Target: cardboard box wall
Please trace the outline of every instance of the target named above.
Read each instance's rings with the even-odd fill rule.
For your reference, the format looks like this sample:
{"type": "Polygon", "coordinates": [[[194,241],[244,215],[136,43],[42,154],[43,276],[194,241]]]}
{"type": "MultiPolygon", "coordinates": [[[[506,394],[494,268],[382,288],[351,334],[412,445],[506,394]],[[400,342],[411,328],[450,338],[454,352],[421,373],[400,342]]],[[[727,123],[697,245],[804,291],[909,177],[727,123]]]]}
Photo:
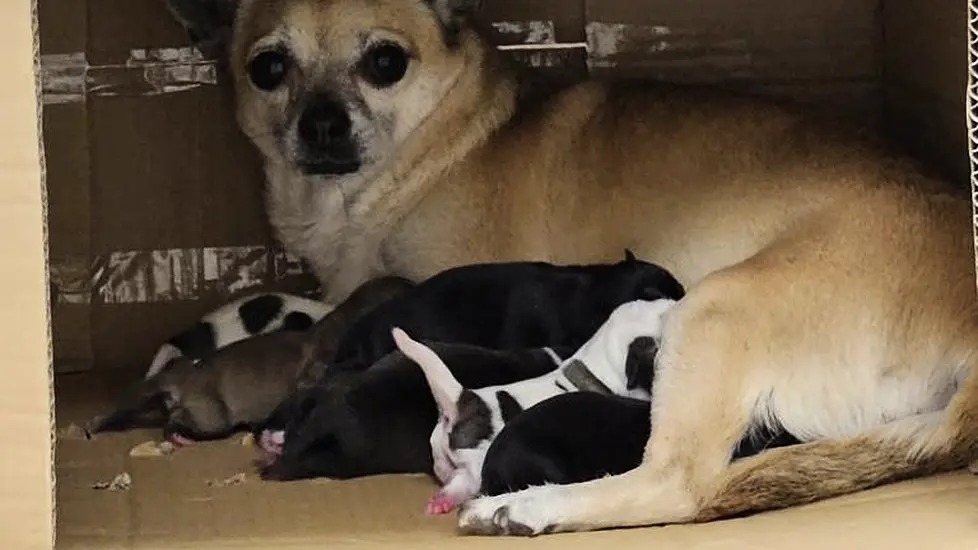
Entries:
{"type": "MultiPolygon", "coordinates": [[[[0,4],[0,48],[10,77],[0,96],[4,134],[0,157],[2,219],[9,233],[0,284],[5,293],[2,338],[6,370],[2,423],[7,446],[0,488],[0,509],[16,528],[1,530],[5,548],[46,548],[52,543],[53,509],[49,364],[58,372],[94,371],[80,380],[92,380],[115,368],[138,373],[163,338],[236,293],[270,287],[312,293],[316,290],[297,262],[274,248],[263,219],[258,159],[239,133],[210,63],[196,55],[158,0],[41,0],[39,66],[33,66],[31,8],[28,0],[6,0],[0,4]],[[44,107],[38,126],[38,98],[44,107]]],[[[488,3],[500,43],[584,43],[588,49],[514,50],[514,55],[564,81],[591,76],[644,75],[683,81],[720,81],[732,86],[793,97],[847,112],[904,140],[907,147],[965,183],[969,172],[964,100],[967,75],[967,5],[956,0],[801,0],[667,0],[619,1],[496,0],[488,3]]],[[[403,509],[420,503],[431,486],[417,479],[375,479],[343,484],[236,488],[197,505],[179,497],[190,466],[216,474],[239,454],[227,447],[213,448],[171,470],[137,472],[150,485],[140,490],[99,497],[79,484],[79,471],[109,473],[127,465],[107,447],[83,450],[70,444],[59,447],[60,548],[243,546],[298,547],[419,544],[474,548],[585,545],[736,548],[843,545],[862,548],[978,548],[978,485],[959,475],[909,483],[800,509],[714,525],[541,538],[534,541],[455,539],[448,521],[429,521],[403,509]],[[932,532],[926,546],[911,541],[932,532]]],[[[61,394],[63,408],[75,397],[92,397],[99,392],[84,383],[61,394]]]]}

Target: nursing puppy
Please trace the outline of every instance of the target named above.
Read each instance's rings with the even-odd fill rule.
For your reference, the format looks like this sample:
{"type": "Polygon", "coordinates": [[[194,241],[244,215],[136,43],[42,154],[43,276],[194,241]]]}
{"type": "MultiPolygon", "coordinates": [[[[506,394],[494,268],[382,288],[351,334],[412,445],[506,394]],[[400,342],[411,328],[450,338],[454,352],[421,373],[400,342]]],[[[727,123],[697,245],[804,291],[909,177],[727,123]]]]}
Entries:
{"type": "Polygon", "coordinates": [[[293,388],[307,345],[306,333],[294,331],[277,331],[234,342],[200,360],[181,357],[173,359],[151,378],[140,382],[136,391],[131,392],[117,409],[107,415],[94,418],[86,428],[90,434],[141,427],[162,427],[165,438],[180,446],[195,441],[225,438],[242,429],[254,429],[293,388]]]}
{"type": "MultiPolygon", "coordinates": [[[[313,477],[348,478],[387,473],[433,473],[429,437],[438,419],[438,410],[422,372],[411,360],[396,350],[366,370],[336,368],[324,383],[310,390],[310,408],[286,440],[280,456],[265,454],[262,478],[272,480],[290,480],[313,477]]],[[[503,384],[534,377],[553,371],[570,350],[549,348],[511,351],[491,350],[465,344],[431,343],[431,347],[444,358],[454,376],[473,387],[503,384]]]]}
{"type": "Polygon", "coordinates": [[[363,318],[382,306],[412,290],[416,284],[402,277],[384,276],[369,280],[361,285],[335,308],[309,329],[309,344],[303,357],[296,383],[296,389],[300,390],[313,386],[321,380],[330,364],[347,332],[363,318]]]}
{"type": "Polygon", "coordinates": [[[262,426],[274,409],[298,387],[314,384],[322,375],[325,368],[320,357],[334,353],[342,333],[359,317],[413,286],[408,280],[392,277],[382,277],[364,283],[339,305],[309,329],[283,329],[232,342],[197,359],[181,356],[173,358],[126,395],[120,406],[109,414],[95,418],[89,424],[89,433],[124,430],[139,427],[163,427],[164,434],[175,443],[224,438],[241,429],[255,430],[262,426]]]}
{"type": "Polygon", "coordinates": [[[305,331],[335,308],[333,305],[283,293],[258,293],[241,297],[204,316],[192,326],[171,337],[156,353],[146,374],[145,379],[153,378],[170,361],[179,357],[186,357],[191,360],[200,359],[232,343],[254,336],[280,330],[305,331]]]}
{"type": "Polygon", "coordinates": [[[577,391],[642,398],[649,398],[653,361],[667,313],[676,300],[662,299],[655,301],[634,301],[619,306],[592,337],[555,371],[530,379],[499,386],[471,389],[458,381],[437,354],[399,328],[393,329],[393,336],[399,349],[418,364],[423,372],[440,411],[440,420],[430,435],[435,473],[444,486],[428,501],[426,512],[432,514],[447,513],[477,494],[481,485],[481,474],[486,454],[493,440],[506,424],[527,408],[556,395],[577,391]]]}
{"type": "MultiPolygon", "coordinates": [[[[684,290],[671,274],[654,264],[640,261],[627,249],[623,260],[609,264],[577,265],[554,265],[541,262],[515,262],[467,265],[443,271],[363,316],[346,331],[332,360],[333,364],[358,365],[364,369],[396,349],[390,331],[397,325],[419,339],[443,342],[460,342],[493,349],[521,349],[546,346],[578,348],[591,337],[619,304],[638,299],[680,298],[684,290]]],[[[271,453],[279,452],[286,433],[295,422],[292,417],[302,409],[302,391],[289,397],[274,413],[258,438],[260,447],[271,453]]]]}
{"type": "Polygon", "coordinates": [[[583,265],[557,265],[541,262],[513,262],[467,265],[443,271],[425,280],[412,290],[374,310],[355,323],[345,335],[334,358],[336,362],[356,361],[366,367],[396,348],[390,332],[396,326],[421,339],[443,342],[462,342],[493,349],[520,349],[545,346],[564,346],[576,349],[585,343],[606,320],[613,310],[623,303],[640,299],[679,298],[684,290],[673,276],[657,265],[637,259],[631,251],[626,250],[624,259],[614,263],[583,265]]]}
{"type": "Polygon", "coordinates": [[[971,200],[912,165],[782,105],[716,91],[652,84],[580,83],[532,106],[523,101],[518,77],[472,22],[478,0],[174,0],[174,8],[198,40],[220,45],[231,73],[239,123],[265,160],[269,219],[284,247],[310,262],[330,301],[338,301],[369,277],[386,272],[419,281],[449,267],[473,263],[538,259],[556,263],[607,262],[627,246],[671,271],[690,292],[670,314],[656,362],[649,443],[641,465],[627,473],[578,484],[546,486],[470,501],[458,515],[463,533],[532,534],[699,521],[807,503],[895,481],[963,467],[978,454],[978,327],[971,200]],[[804,443],[729,462],[729,449],[745,430],[777,421],[804,443]]]}
{"type": "MultiPolygon", "coordinates": [[[[640,465],[650,433],[650,404],[648,400],[584,391],[557,395],[532,406],[505,424],[488,449],[482,469],[480,494],[493,496],[546,484],[568,484],[594,480],[609,475],[622,474],[640,465]]],[[[731,461],[754,455],[765,450],[800,443],[781,428],[746,434],[732,449],[731,461]]]]}

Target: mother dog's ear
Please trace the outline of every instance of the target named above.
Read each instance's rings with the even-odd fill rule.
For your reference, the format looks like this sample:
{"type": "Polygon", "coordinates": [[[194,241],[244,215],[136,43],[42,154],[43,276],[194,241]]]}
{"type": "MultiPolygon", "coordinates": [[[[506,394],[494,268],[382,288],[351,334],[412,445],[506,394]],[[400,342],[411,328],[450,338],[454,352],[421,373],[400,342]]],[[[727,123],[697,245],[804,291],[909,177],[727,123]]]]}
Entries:
{"type": "Polygon", "coordinates": [[[477,14],[482,10],[485,0],[425,0],[438,17],[443,28],[446,43],[451,46],[456,45],[459,32],[477,14]]]}
{"type": "Polygon", "coordinates": [[[229,51],[231,37],[235,16],[240,0],[165,0],[169,10],[178,22],[185,28],[193,43],[206,57],[217,60],[222,63],[226,62],[229,51]]]}

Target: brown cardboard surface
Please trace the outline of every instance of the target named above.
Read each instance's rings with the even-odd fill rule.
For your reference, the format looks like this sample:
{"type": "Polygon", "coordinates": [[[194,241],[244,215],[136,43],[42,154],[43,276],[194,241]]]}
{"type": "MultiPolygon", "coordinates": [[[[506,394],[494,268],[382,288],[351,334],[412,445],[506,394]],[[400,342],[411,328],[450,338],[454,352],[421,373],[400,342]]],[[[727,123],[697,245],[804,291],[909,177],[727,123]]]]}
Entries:
{"type": "MultiPolygon", "coordinates": [[[[717,548],[730,549],[769,548],[820,549],[840,545],[845,548],[882,549],[974,550],[978,545],[978,476],[957,473],[894,485],[801,508],[699,526],[678,526],[550,536],[533,539],[459,537],[454,531],[454,515],[435,518],[424,516],[423,505],[437,485],[425,476],[380,476],[348,481],[316,480],[284,483],[257,480],[250,465],[254,450],[240,444],[240,438],[183,448],[168,457],[134,458],[127,456],[130,448],[159,434],[142,430],[124,434],[102,435],[95,440],[65,439],[58,442],[58,550],[89,548],[223,548],[385,548],[544,549],[608,545],[615,548],[717,548]],[[124,491],[93,490],[92,485],[109,481],[121,473],[129,473],[132,488],[124,491]],[[216,488],[209,484],[234,478],[246,474],[242,482],[216,488]]],[[[57,384],[59,429],[97,413],[125,379],[85,374],[61,376],[57,384]]]]}
{"type": "Polygon", "coordinates": [[[4,266],[0,271],[0,288],[4,292],[0,314],[0,376],[3,394],[0,400],[0,430],[4,443],[0,458],[0,513],[9,527],[0,530],[0,548],[41,549],[50,547],[53,529],[51,476],[53,461],[50,436],[51,412],[49,341],[45,286],[44,229],[42,174],[34,67],[32,8],[30,0],[8,0],[0,4],[0,19],[6,27],[0,34],[0,59],[5,70],[5,82],[0,91],[0,211],[5,235],[0,246],[4,266]]]}
{"type": "Polygon", "coordinates": [[[789,97],[818,105],[824,105],[866,124],[876,124],[880,115],[878,79],[881,66],[881,31],[877,2],[860,0],[804,0],[791,2],[703,0],[670,0],[642,3],[620,1],[588,0],[586,7],[586,39],[590,48],[588,65],[592,75],[614,77],[652,77],[671,81],[718,83],[744,90],[780,97],[789,97]]]}
{"type": "Polygon", "coordinates": [[[591,49],[589,64],[594,69],[680,80],[712,81],[738,79],[761,80],[857,80],[875,78],[879,69],[880,28],[876,2],[858,0],[799,0],[794,2],[703,0],[662,0],[655,2],[588,0],[586,7],[586,33],[591,49]]]}
{"type": "Polygon", "coordinates": [[[887,120],[886,129],[893,137],[906,145],[909,151],[942,166],[947,175],[963,183],[968,180],[967,146],[965,120],[961,115],[965,110],[967,71],[958,69],[967,66],[967,3],[953,0],[890,0],[883,3],[882,16],[884,27],[883,79],[887,109],[891,116],[887,120]]]}

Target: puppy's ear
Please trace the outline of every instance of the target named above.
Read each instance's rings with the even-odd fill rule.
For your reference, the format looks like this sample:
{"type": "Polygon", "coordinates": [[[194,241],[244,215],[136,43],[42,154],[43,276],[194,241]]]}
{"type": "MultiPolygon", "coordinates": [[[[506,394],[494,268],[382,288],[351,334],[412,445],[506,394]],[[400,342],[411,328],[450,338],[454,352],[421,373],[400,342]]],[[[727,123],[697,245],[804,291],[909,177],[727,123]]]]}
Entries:
{"type": "Polygon", "coordinates": [[[458,34],[465,25],[471,22],[472,18],[482,10],[484,0],[425,0],[437,16],[440,21],[444,31],[446,43],[452,46],[457,43],[458,34]]]}
{"type": "Polygon", "coordinates": [[[625,371],[626,375],[626,388],[630,390],[638,388],[651,392],[655,368],[655,359],[658,349],[655,339],[651,337],[643,336],[635,339],[629,344],[626,359],[625,371]]]}
{"type": "Polygon", "coordinates": [[[458,417],[458,400],[464,389],[455,378],[445,363],[427,346],[410,338],[402,329],[395,327],[392,331],[392,335],[399,350],[410,359],[419,365],[424,374],[441,414],[453,421],[458,417]]]}
{"type": "Polygon", "coordinates": [[[228,54],[233,24],[240,0],[166,0],[167,7],[176,20],[185,28],[193,43],[203,54],[209,58],[225,62],[228,54]]]}
{"type": "Polygon", "coordinates": [[[627,248],[626,247],[624,251],[625,257],[625,262],[632,262],[637,261],[637,259],[634,253],[631,249],[627,248]]]}

